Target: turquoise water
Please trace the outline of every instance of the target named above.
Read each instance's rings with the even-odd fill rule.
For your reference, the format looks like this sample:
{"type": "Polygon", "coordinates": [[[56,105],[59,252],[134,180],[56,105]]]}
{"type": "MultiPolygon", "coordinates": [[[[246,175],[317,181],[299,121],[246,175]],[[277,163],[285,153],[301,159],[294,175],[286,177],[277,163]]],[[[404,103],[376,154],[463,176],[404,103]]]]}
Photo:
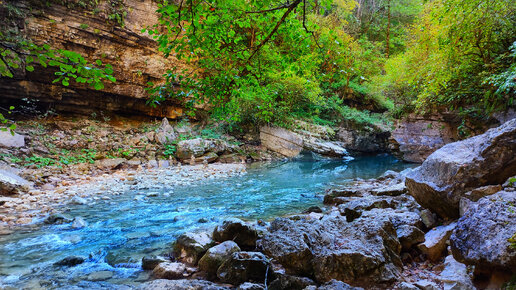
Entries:
{"type": "Polygon", "coordinates": [[[268,220],[273,217],[300,212],[313,205],[322,206],[322,197],[328,188],[345,183],[354,178],[374,178],[389,170],[400,171],[413,165],[403,163],[388,155],[361,157],[350,160],[314,158],[311,154],[292,161],[250,165],[245,175],[223,179],[197,182],[191,185],[171,188],[162,188],[158,196],[135,201],[136,192],[128,192],[109,201],[101,201],[91,205],[73,205],[61,209],[67,216],[84,218],[88,223],[87,228],[73,229],[70,224],[56,225],[41,225],[19,230],[12,234],[0,236],[0,286],[58,288],[74,285],[87,288],[126,284],[145,280],[149,274],[142,271],[139,263],[144,255],[167,253],[171,244],[178,235],[185,232],[212,227],[227,217],[237,217],[249,220],[261,219],[268,220]],[[70,268],[52,266],[53,263],[71,255],[86,257],[86,263],[70,268]],[[93,272],[106,270],[113,272],[113,277],[103,282],[88,282],[88,275],[93,272]]]}

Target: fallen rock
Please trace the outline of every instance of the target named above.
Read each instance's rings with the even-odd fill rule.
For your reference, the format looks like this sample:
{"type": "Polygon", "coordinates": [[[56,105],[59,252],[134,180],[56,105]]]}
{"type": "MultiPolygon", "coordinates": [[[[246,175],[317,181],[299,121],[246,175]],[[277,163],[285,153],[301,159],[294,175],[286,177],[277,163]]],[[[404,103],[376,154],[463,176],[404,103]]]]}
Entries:
{"type": "Polygon", "coordinates": [[[194,157],[194,159],[202,156],[206,153],[211,152],[217,154],[222,153],[228,149],[228,145],[225,141],[217,139],[213,140],[209,139],[195,138],[197,139],[186,140],[180,141],[177,145],[176,157],[182,160],[188,161],[194,157]]]}
{"type": "Polygon", "coordinates": [[[466,265],[458,262],[453,258],[454,257],[450,255],[446,257],[444,264],[444,269],[441,273],[439,277],[440,281],[444,282],[444,290],[475,290],[471,277],[468,273],[466,265]]]}
{"type": "Polygon", "coordinates": [[[222,242],[226,241],[231,240],[235,242],[241,247],[245,249],[254,249],[256,245],[258,234],[255,228],[250,225],[239,219],[234,218],[226,220],[220,225],[215,228],[213,234],[213,239],[218,242],[222,242]]]}
{"type": "Polygon", "coordinates": [[[205,272],[210,276],[214,277],[218,269],[222,263],[226,260],[235,252],[239,252],[241,250],[236,243],[232,241],[225,241],[225,242],[210,248],[199,261],[199,269],[205,272]]]}
{"type": "Polygon", "coordinates": [[[429,280],[428,280],[424,279],[426,280],[421,280],[414,283],[419,289],[424,290],[439,290],[439,288],[437,284],[429,280]]]}
{"type": "Polygon", "coordinates": [[[191,280],[184,279],[178,280],[171,280],[160,279],[144,283],[137,288],[141,290],[230,290],[230,287],[222,286],[216,284],[208,281],[195,279],[191,280]]]}
{"type": "Polygon", "coordinates": [[[341,146],[338,142],[328,141],[318,139],[311,137],[303,138],[303,143],[304,149],[326,156],[331,156],[335,157],[348,156],[349,154],[346,149],[341,146]]]}
{"type": "Polygon", "coordinates": [[[205,232],[200,232],[196,233],[186,233],[180,236],[177,240],[172,251],[177,259],[183,262],[195,265],[198,261],[211,246],[213,246],[214,242],[209,234],[205,232]]]}
{"type": "Polygon", "coordinates": [[[447,247],[447,242],[456,226],[455,222],[444,226],[440,226],[435,228],[431,230],[425,234],[425,239],[424,243],[420,244],[418,247],[422,253],[423,253],[427,256],[430,261],[436,262],[440,260],[444,255],[446,251],[447,247]]]}
{"type": "Polygon", "coordinates": [[[155,134],[154,139],[158,142],[163,145],[169,144],[175,141],[178,137],[174,129],[169,123],[167,118],[163,118],[160,127],[158,128],[158,132],[155,134]]]}
{"type": "Polygon", "coordinates": [[[82,257],[76,256],[69,256],[59,261],[54,263],[55,266],[61,266],[72,267],[83,263],[86,260],[82,257]]]}
{"type": "Polygon", "coordinates": [[[70,223],[74,220],[61,214],[53,214],[49,216],[44,220],[45,225],[46,224],[57,224],[70,223]]]}
{"type": "Polygon", "coordinates": [[[20,148],[25,147],[25,137],[22,135],[16,133],[12,134],[9,130],[5,131],[1,130],[1,127],[0,130],[0,147],[9,148],[20,148]]]}
{"type": "Polygon", "coordinates": [[[95,161],[95,166],[102,169],[109,169],[113,170],[114,169],[118,169],[122,167],[127,161],[126,159],[122,158],[112,158],[114,159],[109,158],[107,159],[103,159],[95,161]]]}
{"type": "Polygon", "coordinates": [[[82,217],[76,217],[73,219],[72,228],[76,229],[81,228],[82,228],[86,227],[88,224],[82,217]]]}
{"type": "Polygon", "coordinates": [[[389,218],[359,218],[350,223],[340,216],[325,216],[322,220],[306,219],[292,220],[284,218],[278,218],[272,222],[268,233],[260,240],[259,245],[264,252],[284,266],[288,274],[304,276],[313,274],[317,282],[325,282],[335,279],[346,281],[353,281],[366,280],[381,283],[395,280],[400,273],[401,261],[399,255],[401,247],[396,236],[396,232],[389,218]]]}
{"type": "Polygon", "coordinates": [[[219,267],[217,272],[217,276],[221,281],[236,285],[246,282],[264,282],[266,276],[272,278],[271,272],[269,265],[270,263],[268,258],[263,253],[257,252],[236,252],[219,267]]]}
{"type": "Polygon", "coordinates": [[[463,198],[461,198],[461,199],[465,198],[471,201],[475,202],[479,200],[481,198],[498,192],[502,190],[502,186],[500,185],[487,185],[489,186],[485,186],[477,188],[465,193],[463,198]]]}
{"type": "Polygon", "coordinates": [[[260,138],[262,146],[272,151],[280,154],[286,157],[294,157],[298,155],[303,149],[303,139],[297,134],[288,130],[278,127],[264,126],[260,128],[260,138]]]}
{"type": "Polygon", "coordinates": [[[514,206],[516,205],[516,193],[512,191],[502,191],[493,195],[482,198],[476,203],[460,218],[454,231],[450,239],[452,251],[455,259],[460,262],[470,265],[475,265],[477,270],[483,270],[489,272],[496,270],[501,270],[516,273],[516,252],[509,241],[516,234],[516,211],[514,206]]]}
{"type": "Polygon", "coordinates": [[[153,274],[156,278],[161,279],[177,279],[184,278],[186,269],[186,267],[184,264],[175,262],[162,262],[157,265],[153,270],[153,274]]]}
{"type": "Polygon", "coordinates": [[[372,193],[376,195],[397,196],[398,196],[407,192],[407,189],[404,182],[403,182],[378,188],[372,190],[372,193]]]}
{"type": "Polygon", "coordinates": [[[420,230],[419,228],[409,225],[402,225],[396,229],[398,239],[402,247],[402,250],[406,251],[408,250],[414,245],[421,243],[425,241],[425,233],[420,230]]]}
{"type": "Polygon", "coordinates": [[[421,166],[408,173],[405,181],[410,194],[423,206],[430,209],[444,218],[459,218],[459,202],[462,197],[468,197],[464,194],[472,189],[491,184],[501,184],[516,172],[516,122],[516,118],[497,128],[491,129],[483,134],[458,142],[447,144],[429,156],[421,166]]]}
{"type": "Polygon", "coordinates": [[[4,170],[0,170],[0,196],[6,196],[11,195],[20,194],[29,190],[30,183],[26,180],[11,172],[4,170]]]}
{"type": "Polygon", "coordinates": [[[152,256],[146,256],[142,258],[142,269],[145,270],[152,270],[159,264],[163,262],[167,262],[167,259],[163,258],[164,257],[152,256]]]}

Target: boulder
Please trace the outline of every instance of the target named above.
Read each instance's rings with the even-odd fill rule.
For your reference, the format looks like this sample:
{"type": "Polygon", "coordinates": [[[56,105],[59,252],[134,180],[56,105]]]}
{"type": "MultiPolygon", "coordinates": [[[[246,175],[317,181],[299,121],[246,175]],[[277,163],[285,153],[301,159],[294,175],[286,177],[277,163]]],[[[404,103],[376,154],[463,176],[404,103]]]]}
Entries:
{"type": "Polygon", "coordinates": [[[16,133],[12,134],[9,130],[5,131],[1,130],[3,128],[0,128],[0,147],[9,148],[18,148],[25,147],[25,140],[24,136],[16,133]]]}
{"type": "Polygon", "coordinates": [[[0,170],[0,196],[4,196],[20,194],[29,190],[30,184],[28,181],[11,172],[4,170],[0,170]]]}
{"type": "Polygon", "coordinates": [[[175,262],[162,262],[157,265],[153,270],[153,274],[155,278],[162,279],[177,279],[184,278],[186,270],[186,266],[184,264],[175,262]]]}
{"type": "Polygon", "coordinates": [[[346,149],[341,146],[338,142],[321,140],[312,137],[303,138],[304,149],[313,152],[326,156],[340,157],[349,155],[346,149]]]}
{"type": "Polygon", "coordinates": [[[232,241],[225,241],[225,242],[210,248],[199,261],[198,266],[199,264],[199,269],[205,272],[210,276],[215,276],[217,270],[223,262],[229,258],[234,252],[238,252],[241,250],[236,243],[232,241]]]}
{"type": "Polygon", "coordinates": [[[88,275],[86,279],[89,281],[97,282],[100,281],[104,281],[110,279],[114,276],[114,273],[111,271],[96,271],[98,272],[93,272],[88,275]]]}
{"type": "Polygon", "coordinates": [[[85,259],[83,257],[75,256],[69,256],[59,261],[54,263],[55,266],[62,266],[71,267],[84,263],[85,259]]]}
{"type": "Polygon", "coordinates": [[[164,257],[150,256],[146,256],[142,258],[142,269],[145,270],[152,270],[159,264],[163,262],[167,262],[167,259],[163,258],[164,257]]]}
{"type": "Polygon", "coordinates": [[[516,252],[509,240],[516,234],[516,211],[514,206],[516,205],[516,192],[512,191],[502,191],[493,195],[482,198],[476,203],[458,220],[457,225],[450,239],[453,256],[458,261],[470,265],[475,265],[476,269],[491,272],[495,270],[500,270],[516,273],[516,252]]]}
{"type": "Polygon", "coordinates": [[[397,196],[407,193],[407,189],[404,182],[400,182],[402,183],[397,183],[393,185],[389,185],[375,189],[372,190],[372,193],[376,195],[397,196]]]}
{"type": "Polygon", "coordinates": [[[401,246],[398,241],[394,227],[389,218],[378,217],[374,218],[359,218],[350,223],[340,216],[325,216],[321,220],[313,219],[306,219],[292,220],[284,218],[279,218],[273,221],[267,234],[260,240],[259,245],[264,252],[284,266],[288,274],[304,276],[313,274],[316,280],[323,283],[335,279],[346,281],[373,281],[379,283],[393,281],[398,277],[401,267],[401,261],[399,257],[401,246]]]}
{"type": "Polygon", "coordinates": [[[278,127],[264,126],[260,128],[260,136],[261,144],[267,149],[280,154],[286,157],[294,157],[298,155],[303,149],[303,139],[297,134],[288,130],[278,127]]]}
{"type": "Polygon", "coordinates": [[[179,260],[183,262],[195,265],[198,261],[210,247],[214,245],[214,242],[209,234],[205,232],[200,232],[196,233],[186,233],[181,235],[177,240],[174,245],[173,250],[174,256],[179,260]]]}
{"type": "Polygon", "coordinates": [[[256,245],[258,234],[257,230],[252,226],[239,219],[234,218],[226,220],[220,225],[215,228],[213,233],[213,237],[215,241],[220,242],[231,240],[237,243],[241,247],[245,249],[254,249],[256,245]]]}
{"type": "Polygon", "coordinates": [[[196,158],[204,155],[209,152],[214,153],[218,155],[226,151],[229,147],[225,141],[217,139],[207,139],[198,138],[194,139],[180,141],[177,145],[176,157],[181,160],[185,160],[189,161],[192,157],[196,158]]]}
{"type": "Polygon", "coordinates": [[[145,290],[230,290],[231,288],[229,287],[218,285],[209,281],[193,279],[193,280],[182,279],[178,280],[171,280],[160,279],[147,282],[142,284],[136,289],[145,290]]]}
{"type": "Polygon", "coordinates": [[[53,214],[47,217],[44,221],[45,224],[60,224],[69,223],[73,222],[73,219],[66,216],[62,214],[56,213],[57,214],[53,214]]]}
{"type": "Polygon", "coordinates": [[[160,127],[159,126],[158,131],[155,135],[155,140],[161,144],[163,145],[173,143],[171,142],[175,141],[178,137],[174,129],[169,123],[167,118],[163,118],[160,127]]]}
{"type": "Polygon", "coordinates": [[[124,158],[106,158],[108,159],[103,159],[95,161],[95,166],[102,169],[109,169],[113,170],[114,169],[118,169],[122,167],[123,165],[127,163],[127,160],[124,158]]]}
{"type": "Polygon", "coordinates": [[[398,239],[402,247],[402,250],[406,251],[410,249],[412,246],[420,243],[425,241],[425,233],[423,232],[418,228],[414,226],[408,225],[403,225],[399,227],[396,229],[398,239]]]}
{"type": "Polygon", "coordinates": [[[81,217],[76,217],[73,219],[72,228],[74,228],[75,229],[87,227],[88,225],[88,223],[81,217]]]}
{"type": "Polygon", "coordinates": [[[438,262],[444,255],[446,251],[447,247],[447,242],[456,226],[455,222],[447,225],[441,226],[434,228],[425,234],[425,239],[424,243],[420,244],[418,247],[422,253],[424,253],[428,258],[430,260],[434,262],[438,262]]]}
{"type": "Polygon", "coordinates": [[[258,252],[235,252],[221,265],[217,271],[217,277],[224,282],[236,285],[246,282],[264,282],[266,277],[272,278],[271,272],[269,259],[262,253],[258,252]]]}
{"type": "Polygon", "coordinates": [[[465,193],[481,186],[493,184],[501,184],[516,173],[516,118],[497,128],[491,129],[483,134],[458,142],[447,144],[429,156],[421,166],[408,173],[406,179],[406,184],[410,194],[423,206],[430,209],[444,218],[459,218],[459,205],[461,197],[466,197],[465,193]]]}
{"type": "Polygon", "coordinates": [[[476,288],[473,284],[472,279],[465,265],[456,261],[451,255],[450,255],[445,258],[444,269],[439,276],[439,280],[444,283],[444,290],[475,290],[476,288]]]}

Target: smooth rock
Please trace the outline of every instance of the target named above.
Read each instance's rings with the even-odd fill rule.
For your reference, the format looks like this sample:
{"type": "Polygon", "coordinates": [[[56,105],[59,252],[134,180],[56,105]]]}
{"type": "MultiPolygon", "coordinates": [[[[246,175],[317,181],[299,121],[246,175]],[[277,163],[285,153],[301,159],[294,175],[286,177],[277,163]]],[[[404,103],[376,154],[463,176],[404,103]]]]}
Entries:
{"type": "Polygon", "coordinates": [[[9,148],[20,148],[25,147],[25,137],[22,135],[16,133],[12,134],[9,129],[6,131],[0,130],[0,147],[9,148]]]}
{"type": "Polygon", "coordinates": [[[456,221],[447,225],[437,227],[431,230],[425,234],[425,242],[417,246],[423,254],[424,253],[428,258],[430,260],[434,262],[438,262],[444,255],[446,251],[447,246],[447,242],[456,226],[456,221]]]}
{"type": "Polygon", "coordinates": [[[257,252],[236,252],[219,267],[217,272],[217,276],[221,281],[237,285],[246,282],[261,282],[265,281],[265,277],[267,276],[272,279],[271,275],[270,263],[268,258],[263,253],[257,252]]]}
{"type": "Polygon", "coordinates": [[[260,128],[260,138],[262,146],[270,150],[280,154],[286,157],[294,157],[298,155],[303,149],[303,139],[297,134],[288,130],[278,127],[264,126],[260,128]]]}
{"type": "Polygon", "coordinates": [[[444,290],[475,290],[476,288],[473,284],[471,276],[468,273],[466,265],[458,262],[453,258],[454,257],[450,255],[446,257],[444,264],[444,269],[439,276],[439,278],[444,284],[444,290]]]}
{"type": "Polygon", "coordinates": [[[226,260],[235,252],[239,252],[241,250],[236,243],[232,241],[225,241],[220,244],[210,248],[199,261],[198,265],[200,270],[204,271],[211,276],[215,276],[218,269],[222,263],[226,260]]]}
{"type": "Polygon", "coordinates": [[[501,184],[516,173],[516,124],[516,118],[497,128],[491,129],[483,134],[461,141],[448,144],[431,154],[420,167],[408,173],[406,180],[406,184],[410,194],[423,206],[435,212],[443,218],[459,218],[459,203],[462,196],[467,198],[466,193],[471,190],[485,185],[496,184],[501,184]]]}
{"type": "Polygon", "coordinates": [[[239,219],[234,218],[226,220],[220,225],[215,228],[213,234],[213,239],[218,242],[223,242],[229,240],[236,242],[239,246],[245,249],[254,249],[258,236],[256,229],[252,226],[239,219]]]}
{"type": "Polygon", "coordinates": [[[476,203],[458,220],[457,225],[450,239],[452,251],[455,259],[460,262],[470,265],[475,265],[478,270],[482,270],[490,272],[496,269],[516,273],[516,251],[512,248],[509,240],[516,234],[516,193],[512,191],[501,191],[497,193],[483,198],[476,203]]]}
{"type": "Polygon", "coordinates": [[[162,279],[177,279],[184,278],[185,270],[186,272],[186,267],[185,265],[181,263],[171,262],[162,262],[157,265],[153,270],[153,274],[155,278],[162,279]]]}
{"type": "Polygon", "coordinates": [[[213,246],[214,242],[212,238],[208,233],[204,232],[199,232],[197,233],[185,233],[179,237],[174,245],[173,252],[176,258],[181,261],[187,263],[194,265],[197,264],[198,261],[211,246],[213,246]]]}
{"type": "Polygon", "coordinates": [[[178,280],[171,280],[160,279],[144,283],[137,288],[141,290],[230,290],[230,287],[222,286],[216,284],[208,281],[195,279],[191,280],[184,279],[178,280]]]}
{"type": "Polygon", "coordinates": [[[104,281],[109,279],[113,277],[114,275],[114,273],[110,271],[100,271],[91,273],[87,276],[87,280],[95,282],[98,281],[104,281]]]}

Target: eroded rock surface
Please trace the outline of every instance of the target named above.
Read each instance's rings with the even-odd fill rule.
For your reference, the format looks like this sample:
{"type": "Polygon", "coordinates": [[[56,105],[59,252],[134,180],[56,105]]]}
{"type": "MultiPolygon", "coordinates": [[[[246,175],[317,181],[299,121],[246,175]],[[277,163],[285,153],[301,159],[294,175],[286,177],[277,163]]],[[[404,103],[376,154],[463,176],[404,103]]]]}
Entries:
{"type": "Polygon", "coordinates": [[[459,218],[459,204],[462,197],[467,197],[466,192],[484,185],[501,184],[516,172],[516,118],[497,128],[491,129],[485,133],[462,141],[449,144],[441,148],[428,157],[421,166],[408,173],[406,183],[410,193],[423,206],[432,210],[444,218],[459,218]]]}
{"type": "Polygon", "coordinates": [[[511,246],[510,239],[516,234],[516,191],[502,191],[493,195],[482,198],[476,203],[459,219],[455,230],[451,236],[450,240],[454,257],[459,261],[468,264],[474,265],[480,269],[486,270],[490,272],[497,269],[512,272],[516,272],[516,251],[511,246]]]}

